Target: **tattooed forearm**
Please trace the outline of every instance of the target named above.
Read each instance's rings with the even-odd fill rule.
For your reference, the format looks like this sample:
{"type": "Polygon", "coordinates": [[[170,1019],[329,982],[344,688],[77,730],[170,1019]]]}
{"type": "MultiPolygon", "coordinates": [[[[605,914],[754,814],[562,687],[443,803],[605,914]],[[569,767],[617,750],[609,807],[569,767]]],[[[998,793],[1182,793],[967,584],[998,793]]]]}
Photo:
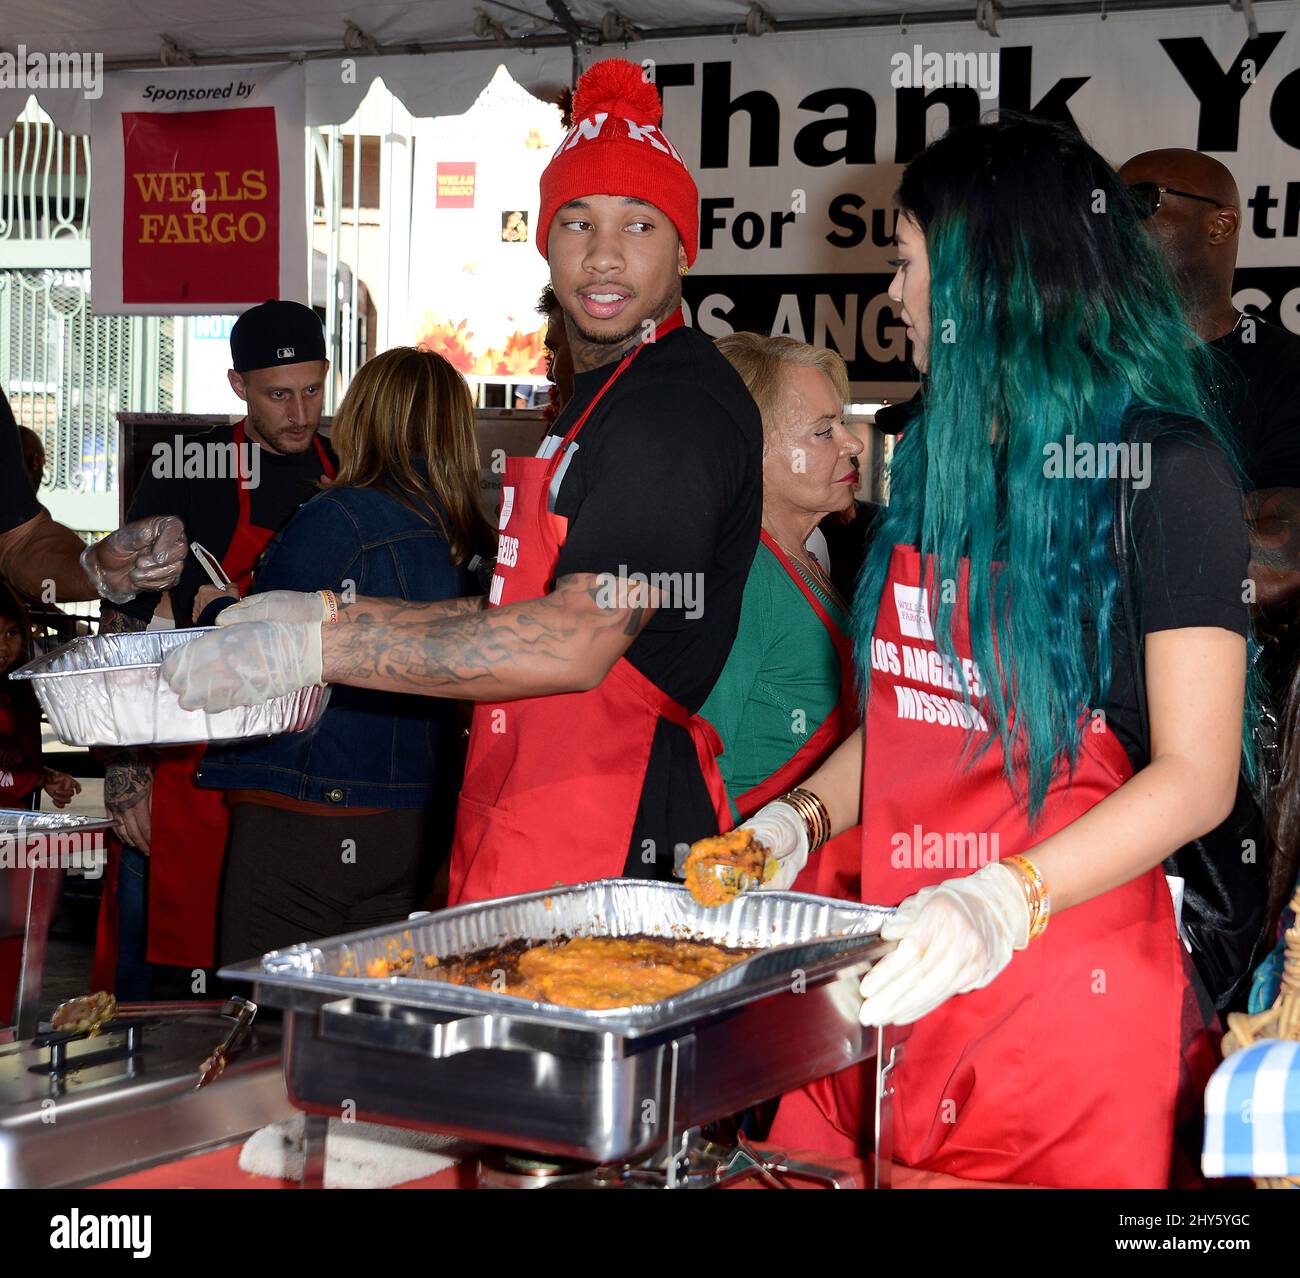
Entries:
{"type": "Polygon", "coordinates": [[[372,625],[387,622],[406,624],[418,622],[436,622],[483,611],[486,603],[485,596],[473,596],[433,602],[404,600],[399,598],[356,598],[350,602],[339,601],[339,621],[350,624],[359,622],[372,625]]]}
{"type": "Polygon", "coordinates": [[[1250,531],[1251,555],[1249,573],[1255,587],[1255,603],[1264,610],[1300,599],[1300,489],[1290,488],[1262,489],[1247,496],[1246,513],[1250,531]]]}
{"type": "Polygon", "coordinates": [[[397,691],[478,700],[505,700],[583,690],[599,683],[652,616],[654,609],[601,606],[599,580],[593,573],[561,577],[552,593],[533,600],[434,622],[386,621],[322,628],[326,681],[397,691]]]}
{"type": "Polygon", "coordinates": [[[120,611],[105,601],[101,606],[99,628],[99,634],[129,633],[147,630],[147,623],[120,611]]]}

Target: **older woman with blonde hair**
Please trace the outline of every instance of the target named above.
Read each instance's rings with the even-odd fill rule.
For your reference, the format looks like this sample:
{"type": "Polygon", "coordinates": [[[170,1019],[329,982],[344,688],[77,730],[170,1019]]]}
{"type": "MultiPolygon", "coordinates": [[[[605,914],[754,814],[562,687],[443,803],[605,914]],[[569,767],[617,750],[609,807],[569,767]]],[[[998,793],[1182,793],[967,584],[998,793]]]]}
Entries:
{"type": "MultiPolygon", "coordinates": [[[[745,588],[738,631],[728,662],[700,712],[716,729],[723,743],[720,765],[735,818],[740,821],[785,792],[826,758],[858,724],[846,602],[806,542],[827,514],[852,512],[862,443],[844,423],[843,412],[850,393],[847,369],[839,354],[785,337],[735,332],[715,344],[741,376],[760,410],[764,434],[762,536],[745,588]]],[[[824,852],[820,864],[812,861],[798,878],[798,888],[840,893],[830,858],[824,852]]]]}
{"type": "MultiPolygon", "coordinates": [[[[288,944],[398,920],[421,904],[449,844],[462,768],[461,733],[455,702],[335,686],[331,702],[314,731],[210,749],[198,777],[201,785],[225,790],[232,812],[217,946],[221,963],[240,961],[288,944]]],[[[331,440],[340,462],[336,478],[294,516],[273,541],[254,579],[254,591],[320,592],[297,597],[326,611],[332,592],[423,602],[483,594],[473,571],[476,559],[492,555],[493,534],[478,505],[479,466],[472,397],[452,364],[432,352],[406,346],[377,355],[357,371],[334,419],[331,440]]],[[[247,613],[268,606],[255,594],[234,607],[247,613]]]]}

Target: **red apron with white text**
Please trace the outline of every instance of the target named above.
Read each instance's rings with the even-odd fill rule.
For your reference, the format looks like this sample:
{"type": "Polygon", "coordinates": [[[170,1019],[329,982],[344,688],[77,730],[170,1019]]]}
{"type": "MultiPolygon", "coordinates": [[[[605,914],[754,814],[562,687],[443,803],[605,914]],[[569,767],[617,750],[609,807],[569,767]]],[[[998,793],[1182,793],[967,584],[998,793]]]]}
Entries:
{"type": "MultiPolygon", "coordinates": [[[[841,671],[840,698],[829,714],[788,761],[776,772],[735,799],[736,808],[742,821],[807,778],[858,726],[852,644],[823,603],[772,536],[763,530],[760,538],[808,602],[827,631],[838,656],[841,671]]],[[[859,874],[861,826],[854,826],[810,854],[808,862],[792,884],[792,890],[848,899],[855,898],[859,874]]]]}
{"type": "MultiPolygon", "coordinates": [[[[982,990],[954,997],[914,1025],[895,1078],[895,1157],[905,1165],[977,1180],[1083,1187],[1162,1187],[1167,1184],[1173,1138],[1185,977],[1169,891],[1160,867],[1053,918],[1046,932],[982,990]]],[[[1076,770],[1053,781],[1039,824],[1032,831],[1003,774],[1003,755],[997,741],[973,761],[966,751],[968,712],[929,635],[928,592],[921,588],[921,559],[914,547],[896,546],[872,638],[871,679],[864,744],[862,899],[893,906],[925,886],[972,872],[976,861],[1024,853],[1082,815],[1132,775],[1127,755],[1112,733],[1085,731],[1076,770]],[[988,836],[971,858],[972,837],[988,836]]],[[[834,1153],[869,1147],[874,1067],[842,1071],[784,1098],[770,1140],[783,1146],[834,1153]]],[[[963,561],[952,627],[957,660],[971,660],[966,605],[967,565],[963,561]]]]}
{"type": "MultiPolygon", "coordinates": [[[[450,867],[449,905],[623,874],[656,728],[663,717],[689,731],[721,831],[731,828],[725,790],[716,759],[722,745],[711,725],[670,698],[623,657],[597,687],[588,691],[475,705],[450,867]]],[[[549,486],[568,448],[603,395],[647,345],[642,342],[622,360],[549,458],[507,458],[503,485],[498,557],[488,607],[540,598],[550,590],[568,520],[547,510],[549,486]]],[[[683,323],[680,310],[657,328],[657,340],[683,323]]],[[[661,859],[672,850],[654,849],[661,859]]]]}
{"type": "MultiPolygon", "coordinates": [[[[201,788],[194,781],[207,747],[203,744],[162,748],[153,779],[148,887],[148,931],[147,962],[196,968],[213,966],[215,959],[216,921],[220,879],[228,831],[228,812],[223,791],[201,788]]],[[[239,510],[236,528],[220,564],[242,596],[249,591],[257,561],[278,530],[252,524],[249,488],[241,482],[237,483],[239,510]]],[[[313,441],[322,465],[323,477],[332,478],[335,471],[318,436],[313,441]]],[[[246,441],[245,420],[234,427],[233,442],[238,457],[246,441]]]]}

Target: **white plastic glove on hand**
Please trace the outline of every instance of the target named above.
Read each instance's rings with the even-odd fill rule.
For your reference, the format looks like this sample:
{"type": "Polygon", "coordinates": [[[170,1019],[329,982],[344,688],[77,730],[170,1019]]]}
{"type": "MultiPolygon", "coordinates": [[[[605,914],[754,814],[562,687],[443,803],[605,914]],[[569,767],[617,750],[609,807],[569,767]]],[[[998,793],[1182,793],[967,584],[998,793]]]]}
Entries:
{"type": "Polygon", "coordinates": [[[216,712],[239,706],[254,705],[323,682],[322,638],[320,625],[258,621],[205,634],[170,653],[162,665],[162,676],[179,697],[182,708],[216,712]]]}
{"type": "Polygon", "coordinates": [[[80,556],[80,563],[98,594],[113,603],[122,604],[131,601],[142,591],[166,591],[175,586],[180,579],[189,548],[182,520],[175,515],[161,515],[133,521],[85,549],[80,556]]]}
{"type": "Polygon", "coordinates": [[[1031,913],[1016,872],[995,862],[969,875],[928,887],[905,899],[881,929],[882,938],[900,943],[862,978],[860,1022],[864,1025],[907,1024],[916,1021],[951,997],[987,986],[1009,963],[1014,951],[1027,947],[1031,913]]]}
{"type": "Polygon", "coordinates": [[[223,627],[257,621],[267,621],[306,624],[310,623],[321,624],[326,620],[327,610],[325,599],[321,591],[303,592],[276,590],[253,595],[221,611],[216,620],[217,625],[223,627]]]}
{"type": "Polygon", "coordinates": [[[763,845],[776,860],[777,866],[775,874],[759,886],[771,890],[785,890],[790,888],[799,873],[807,863],[809,852],[807,829],[801,816],[789,805],[778,800],[767,804],[747,820],[743,821],[740,828],[751,830],[755,841],[763,845]]]}

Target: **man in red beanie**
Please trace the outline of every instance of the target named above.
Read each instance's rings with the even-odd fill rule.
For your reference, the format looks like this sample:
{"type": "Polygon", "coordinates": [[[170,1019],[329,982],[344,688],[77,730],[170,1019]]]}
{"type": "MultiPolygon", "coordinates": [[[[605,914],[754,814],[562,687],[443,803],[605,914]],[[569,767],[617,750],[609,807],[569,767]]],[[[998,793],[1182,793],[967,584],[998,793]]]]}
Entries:
{"type": "Polygon", "coordinates": [[[762,435],[759,413],[737,374],[706,337],[682,325],[680,279],[697,253],[697,191],[681,156],[659,128],[662,105],[637,65],[612,59],[592,67],[578,84],[572,128],[542,176],[539,245],[547,258],[575,363],[575,392],[536,457],[508,459],[499,520],[499,555],[488,598],[425,606],[273,593],[226,610],[220,621],[246,623],[187,645],[164,670],[185,705],[217,709],[323,681],[476,701],[452,864],[451,900],[474,900],[612,876],[670,878],[675,848],[730,825],[713,729],[696,715],[728,656],[760,527],[762,435]]]}

